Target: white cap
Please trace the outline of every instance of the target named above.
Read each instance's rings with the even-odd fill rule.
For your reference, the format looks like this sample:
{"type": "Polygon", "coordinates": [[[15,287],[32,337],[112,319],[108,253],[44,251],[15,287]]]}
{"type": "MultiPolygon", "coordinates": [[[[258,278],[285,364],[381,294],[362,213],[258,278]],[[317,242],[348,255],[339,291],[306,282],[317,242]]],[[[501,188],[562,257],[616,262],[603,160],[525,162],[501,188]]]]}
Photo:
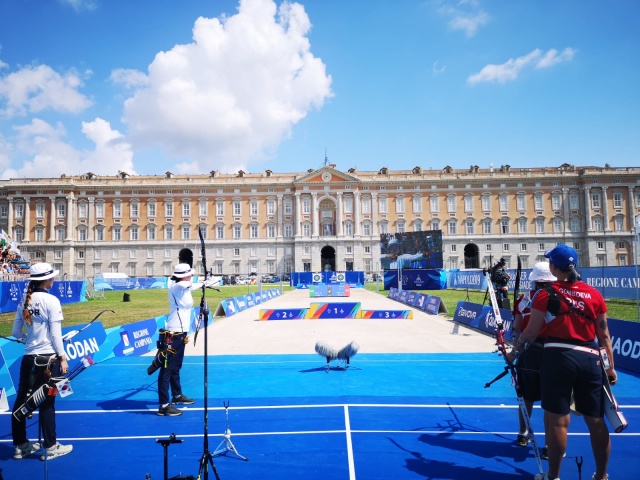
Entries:
{"type": "Polygon", "coordinates": [[[183,263],[176,265],[174,269],[173,276],[177,278],[183,278],[188,276],[192,276],[194,273],[193,269],[187,264],[186,263],[183,263]]]}
{"type": "Polygon", "coordinates": [[[534,265],[533,271],[529,275],[529,280],[536,282],[553,282],[557,280],[555,276],[551,274],[548,262],[539,262],[534,265]]]}

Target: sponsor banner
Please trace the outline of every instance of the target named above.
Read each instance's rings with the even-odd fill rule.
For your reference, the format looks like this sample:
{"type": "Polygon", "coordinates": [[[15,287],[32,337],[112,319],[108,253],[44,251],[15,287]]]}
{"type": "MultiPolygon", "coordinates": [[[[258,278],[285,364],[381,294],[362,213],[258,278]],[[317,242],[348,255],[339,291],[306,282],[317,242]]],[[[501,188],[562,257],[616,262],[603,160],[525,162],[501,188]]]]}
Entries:
{"type": "MultiPolygon", "coordinates": [[[[619,267],[577,267],[583,281],[597,289],[606,298],[615,298],[635,300],[638,298],[638,291],[640,287],[640,280],[634,265],[619,267]]],[[[447,274],[447,288],[486,290],[486,279],[481,270],[450,270],[447,274]]],[[[522,269],[520,291],[532,290],[532,282],[528,279],[532,269],[522,269]]],[[[516,269],[511,269],[506,272],[511,276],[507,286],[509,291],[513,292],[516,274],[516,269]]],[[[386,287],[386,271],[385,274],[385,289],[386,287]]],[[[397,282],[394,277],[392,282],[397,282]]],[[[403,289],[405,282],[403,277],[403,289]]]]}
{"type": "MultiPolygon", "coordinates": [[[[0,313],[16,312],[19,303],[22,299],[28,285],[27,281],[8,281],[4,282],[0,282],[0,313]]],[[[60,300],[61,304],[67,304],[87,301],[85,297],[86,287],[86,282],[82,281],[56,281],[51,289],[49,293],[55,296],[60,300]]]]}
{"type": "Polygon", "coordinates": [[[403,290],[399,292],[398,297],[398,301],[399,301],[406,304],[407,303],[407,299],[409,295],[409,291],[407,290],[403,290]]]}
{"type": "Polygon", "coordinates": [[[13,383],[9,369],[9,366],[5,359],[2,349],[0,349],[0,388],[4,388],[7,396],[13,395],[17,393],[16,387],[13,383]]]}
{"type": "Polygon", "coordinates": [[[429,296],[427,303],[424,310],[428,313],[434,315],[438,314],[440,308],[441,302],[441,298],[436,296],[429,296]]]}
{"type": "Polygon", "coordinates": [[[257,305],[261,304],[262,302],[262,292],[256,292],[253,294],[254,298],[254,304],[257,305]]]}
{"type": "Polygon", "coordinates": [[[578,268],[579,273],[584,281],[595,288],[606,298],[617,298],[634,300],[638,299],[638,291],[640,288],[640,279],[637,274],[636,266],[626,266],[624,267],[596,267],[578,268]]]}
{"type": "MultiPolygon", "coordinates": [[[[453,319],[455,321],[491,334],[495,334],[496,324],[496,319],[492,308],[488,305],[477,304],[463,301],[459,301],[456,308],[453,319]]],[[[500,315],[502,317],[506,340],[511,338],[512,319],[510,310],[500,309],[500,315]]]]}
{"type": "MultiPolygon", "coordinates": [[[[113,352],[115,356],[141,356],[157,348],[158,333],[160,325],[164,326],[167,315],[166,315],[118,327],[117,332],[120,338],[119,342],[113,345],[113,352]],[[158,324],[161,319],[162,324],[158,324]]],[[[113,334],[112,339],[118,339],[113,334]]]]}
{"type": "MultiPolygon", "coordinates": [[[[168,288],[169,282],[169,277],[138,277],[108,278],[96,277],[94,284],[94,288],[96,291],[101,290],[125,290],[148,289],[164,289],[168,288]]],[[[197,281],[198,277],[194,277],[194,281],[197,281]]]]}
{"type": "Polygon", "coordinates": [[[413,306],[415,302],[417,296],[417,292],[411,291],[407,296],[406,301],[405,303],[413,306]]]}
{"type": "Polygon", "coordinates": [[[222,300],[221,300],[219,305],[222,307],[224,315],[228,317],[232,316],[239,312],[239,309],[237,305],[234,297],[222,300]]]}
{"type": "Polygon", "coordinates": [[[428,303],[429,296],[427,295],[418,293],[416,296],[416,299],[413,306],[422,310],[426,310],[425,309],[428,303]]]}
{"type": "Polygon", "coordinates": [[[450,270],[447,274],[447,288],[483,290],[487,289],[486,281],[486,277],[481,270],[450,270]]]}
{"type": "Polygon", "coordinates": [[[70,370],[86,356],[94,357],[100,352],[100,345],[104,344],[106,337],[106,333],[102,323],[98,321],[96,321],[84,330],[80,331],[84,325],[77,325],[70,327],[62,328],[63,335],[77,331],[79,332],[64,342],[64,348],[70,370]]]}
{"type": "Polygon", "coordinates": [[[609,318],[608,323],[611,336],[614,356],[614,367],[621,368],[635,372],[640,374],[640,323],[609,318]]]}
{"type": "MultiPolygon", "coordinates": [[[[447,274],[445,270],[417,269],[404,269],[400,271],[402,278],[402,290],[439,290],[446,289],[447,281],[447,274]]],[[[398,288],[398,270],[386,270],[384,273],[384,289],[389,290],[393,287],[398,288]]]]}
{"type": "Polygon", "coordinates": [[[238,311],[243,311],[247,309],[248,308],[247,299],[248,299],[248,295],[244,295],[236,297],[235,296],[235,301],[237,308],[238,306],[238,311]]]}

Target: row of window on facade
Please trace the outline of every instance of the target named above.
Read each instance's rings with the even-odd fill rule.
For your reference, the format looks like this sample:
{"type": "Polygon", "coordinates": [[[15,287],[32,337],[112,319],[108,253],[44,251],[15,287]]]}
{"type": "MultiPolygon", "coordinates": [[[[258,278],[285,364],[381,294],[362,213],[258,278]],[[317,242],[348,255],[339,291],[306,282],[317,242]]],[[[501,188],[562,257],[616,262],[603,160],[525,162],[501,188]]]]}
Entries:
{"type": "MultiPolygon", "coordinates": [[[[249,261],[258,261],[253,259],[260,257],[275,258],[279,255],[283,258],[292,257],[292,246],[285,246],[279,249],[274,245],[268,245],[264,247],[251,246],[247,248],[233,247],[230,250],[232,261],[237,262],[248,255],[249,261]]],[[[120,260],[122,254],[121,250],[116,248],[103,250],[97,248],[92,250],[93,256],[93,260],[120,260]]],[[[221,247],[215,247],[210,250],[213,252],[212,263],[222,263],[225,253],[225,249],[221,247]]],[[[157,250],[152,248],[144,250],[145,256],[141,259],[153,261],[157,260],[157,250]]],[[[138,260],[143,252],[142,250],[132,248],[128,250],[128,260],[138,260]]],[[[312,252],[311,246],[304,245],[302,249],[302,258],[307,259],[311,258],[312,252]]],[[[79,247],[76,251],[76,260],[86,260],[86,250],[79,247]]],[[[176,257],[172,249],[163,249],[163,258],[166,260],[176,257]]],[[[345,246],[345,255],[351,257],[355,254],[352,244],[345,246]]],[[[54,260],[62,260],[63,254],[63,249],[54,249],[54,260]]],[[[363,246],[363,255],[372,255],[372,250],[370,244],[363,246]]],[[[35,258],[39,258],[38,253],[35,258]]]]}
{"type": "MultiPolygon", "coordinates": [[[[545,262],[544,252],[545,253],[558,243],[551,245],[541,242],[537,244],[537,252],[532,252],[534,246],[527,243],[521,243],[517,246],[510,243],[502,243],[500,251],[494,253],[494,245],[489,243],[484,245],[484,253],[483,264],[488,267],[492,266],[495,261],[493,254],[497,257],[504,258],[505,262],[506,268],[513,268],[510,255],[515,254],[519,256],[523,268],[528,268],[535,263],[540,261],[545,262]],[[530,261],[530,255],[534,255],[532,263],[530,261]],[[515,253],[513,249],[519,249],[515,253]]],[[[613,243],[616,250],[616,260],[618,266],[626,266],[632,253],[633,247],[629,242],[622,240],[613,243]]],[[[607,250],[610,246],[603,239],[595,242],[596,249],[595,254],[596,264],[591,266],[607,266],[607,250]]],[[[458,258],[459,252],[458,245],[454,244],[448,245],[449,253],[449,268],[458,268],[460,259],[458,258]]],[[[581,249],[581,242],[571,242],[574,249],[579,252],[581,249]]]]}
{"type": "MultiPolygon", "coordinates": [[[[498,195],[499,212],[509,212],[511,195],[504,193],[498,195]]],[[[603,207],[602,196],[599,191],[590,191],[590,206],[595,210],[603,207]]],[[[163,215],[170,218],[175,216],[175,201],[166,198],[163,202],[163,215]]],[[[411,197],[412,213],[423,213],[423,195],[416,195],[411,197]]],[[[488,213],[492,212],[492,195],[487,193],[480,196],[482,212],[488,213]]],[[[471,194],[463,195],[464,211],[470,213],[475,211],[475,196],[471,194]]],[[[553,192],[551,196],[551,209],[559,212],[563,204],[561,192],[553,192]]],[[[112,218],[123,218],[124,201],[115,200],[112,205],[112,218]]],[[[449,194],[446,199],[448,213],[456,213],[459,195],[449,194]]],[[[130,218],[140,218],[140,200],[133,200],[128,203],[130,218]]],[[[190,200],[182,200],[180,204],[180,216],[189,218],[192,214],[192,204],[190,200]]],[[[544,210],[545,194],[536,192],[533,196],[533,206],[536,211],[544,210]]],[[[396,213],[406,213],[406,197],[397,196],[393,198],[396,213]]],[[[158,201],[152,200],[146,203],[147,217],[154,218],[158,216],[158,201]]],[[[613,208],[623,208],[624,195],[622,191],[615,190],[612,194],[613,208]]],[[[527,194],[517,194],[515,198],[517,211],[527,211],[527,194]]],[[[579,192],[570,192],[569,197],[569,210],[580,210],[579,192]]],[[[430,213],[440,213],[440,195],[433,195],[429,197],[430,213]]],[[[381,195],[378,199],[378,212],[384,214],[389,213],[389,198],[381,195]]],[[[312,202],[310,197],[304,195],[301,199],[301,214],[311,214],[312,202]]],[[[231,202],[232,216],[241,216],[243,212],[243,200],[237,199],[231,202]]],[[[89,202],[79,201],[77,207],[78,218],[88,218],[89,202]]],[[[344,196],[342,200],[344,213],[349,214],[353,213],[354,197],[344,196]]],[[[365,214],[372,213],[372,199],[368,197],[361,197],[361,211],[365,214]]],[[[249,202],[249,215],[256,216],[260,214],[260,201],[252,198],[249,202]]],[[[65,218],[67,213],[67,201],[59,201],[56,205],[57,218],[65,218]]],[[[198,216],[203,217],[207,216],[209,203],[205,198],[198,201],[198,216]]],[[[275,215],[277,210],[276,199],[266,199],[266,215],[275,215]]],[[[105,202],[100,200],[95,202],[95,213],[97,218],[105,218],[105,202]]],[[[35,203],[36,218],[45,219],[46,205],[43,201],[35,203]]],[[[24,215],[25,204],[17,200],[14,204],[14,216],[21,219],[24,215]]],[[[283,202],[284,215],[291,215],[293,211],[293,199],[287,197],[283,202]]],[[[224,216],[226,203],[223,199],[215,202],[216,216],[224,216]]],[[[1,203],[0,208],[0,218],[7,218],[9,203],[1,203]]],[[[635,192],[636,207],[640,207],[640,192],[635,192]]]]}
{"type": "MultiPolygon", "coordinates": [[[[626,252],[632,249],[632,245],[626,241],[623,240],[615,242],[615,248],[626,252]]],[[[530,253],[532,245],[528,243],[521,243],[514,246],[520,250],[516,253],[530,253]]],[[[556,244],[551,246],[542,242],[537,244],[537,252],[543,255],[556,244]]],[[[510,243],[502,243],[501,248],[500,255],[512,252],[514,245],[510,243]]],[[[607,244],[604,240],[595,241],[596,250],[602,252],[606,251],[607,244]]],[[[483,245],[486,253],[494,253],[494,244],[488,243],[483,245]]],[[[451,254],[458,254],[458,245],[450,243],[449,248],[451,254]]],[[[577,252],[581,250],[581,242],[572,242],[574,248],[577,252]]]]}
{"type": "MultiPolygon", "coordinates": [[[[444,221],[447,235],[503,234],[552,233],[564,233],[565,221],[562,217],[555,217],[550,221],[551,231],[547,228],[548,220],[541,216],[532,221],[523,217],[515,220],[516,232],[512,231],[512,221],[506,217],[499,220],[497,232],[492,219],[486,218],[479,221],[469,218],[463,220],[451,219],[444,221]],[[459,231],[459,223],[463,224],[463,230],[459,231]]],[[[141,232],[146,232],[146,240],[159,240],[159,230],[163,240],[189,240],[197,237],[191,224],[185,224],[178,227],[168,224],[161,227],[154,225],[141,226],[135,225],[124,226],[114,225],[109,228],[100,225],[93,227],[94,241],[105,241],[107,230],[110,230],[110,241],[125,240],[122,232],[128,232],[128,240],[134,241],[141,240],[141,232]]],[[[228,227],[222,223],[213,227],[213,239],[222,240],[229,238],[226,232],[230,229],[231,239],[255,239],[264,238],[276,239],[277,225],[271,222],[265,226],[265,235],[260,235],[261,226],[256,222],[248,225],[234,224],[228,227]],[[248,232],[248,238],[242,234],[245,228],[248,232]]],[[[379,229],[382,234],[390,233],[393,225],[396,233],[406,233],[408,224],[412,226],[414,231],[423,231],[423,221],[418,219],[413,221],[398,220],[392,225],[388,221],[379,221],[379,229]]],[[[572,216],[568,222],[569,232],[579,234],[584,232],[583,221],[577,216],[572,216]]],[[[603,232],[605,225],[604,217],[596,215],[591,218],[591,229],[595,232],[603,232]]],[[[613,230],[617,232],[625,231],[625,215],[615,215],[613,219],[613,230]]],[[[89,241],[89,227],[85,225],[77,226],[77,241],[89,241]]],[[[283,238],[294,238],[294,224],[288,222],[283,224],[283,238]]],[[[46,238],[44,226],[34,227],[35,242],[44,242],[46,238]]],[[[351,221],[344,221],[343,235],[350,237],[354,235],[355,223],[351,221]]],[[[55,226],[55,241],[62,241],[66,239],[66,226],[55,226]]],[[[312,223],[304,221],[301,225],[301,236],[306,237],[312,236],[312,223]]],[[[372,236],[373,223],[365,220],[362,224],[362,235],[366,237],[372,236]]],[[[22,227],[14,227],[12,234],[17,243],[24,240],[24,231],[22,227]]],[[[321,230],[321,236],[334,235],[334,224],[324,224],[321,230]]],[[[441,220],[432,219],[427,222],[430,230],[441,230],[441,220]]],[[[209,238],[208,229],[202,226],[203,238],[209,238]]]]}

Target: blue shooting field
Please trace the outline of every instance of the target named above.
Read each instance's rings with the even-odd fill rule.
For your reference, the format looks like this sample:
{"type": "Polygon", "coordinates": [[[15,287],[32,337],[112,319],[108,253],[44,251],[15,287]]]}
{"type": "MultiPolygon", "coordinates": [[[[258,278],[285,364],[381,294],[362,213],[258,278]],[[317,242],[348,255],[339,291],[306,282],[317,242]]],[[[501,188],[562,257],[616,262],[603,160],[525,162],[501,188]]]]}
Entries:
{"type": "MultiPolygon", "coordinates": [[[[503,360],[491,353],[445,354],[361,354],[354,358],[348,370],[327,369],[324,360],[316,355],[269,355],[209,356],[208,370],[208,449],[212,454],[221,443],[225,429],[225,402],[229,402],[230,438],[239,453],[249,459],[247,463],[230,452],[212,459],[220,479],[390,480],[434,479],[461,480],[511,480],[531,478],[538,470],[532,449],[514,446],[517,429],[517,402],[508,376],[487,388],[483,387],[504,369],[503,360]]],[[[111,359],[91,367],[73,382],[74,395],[56,399],[59,441],[74,444],[73,454],[44,463],[36,455],[17,461],[12,459],[9,411],[1,413],[0,464],[3,479],[96,479],[164,479],[164,447],[155,440],[167,440],[172,433],[182,442],[168,445],[168,476],[197,476],[204,451],[204,357],[186,357],[182,373],[184,393],[197,400],[178,417],[157,417],[156,376],[149,377],[146,372],[150,357],[111,359]]],[[[614,391],[631,426],[624,433],[614,435],[609,473],[612,480],[636,479],[640,470],[640,378],[622,372],[614,391]]],[[[582,418],[572,417],[568,449],[561,476],[563,480],[591,478],[594,468],[588,434],[582,418]],[[575,459],[584,457],[580,478],[575,459]]],[[[536,407],[532,418],[535,431],[542,432],[542,410],[536,407]]],[[[28,424],[30,438],[38,439],[37,415],[28,424]]],[[[208,464],[208,478],[216,479],[212,466],[208,464]]],[[[541,445],[544,437],[538,433],[536,437],[541,445]]]]}

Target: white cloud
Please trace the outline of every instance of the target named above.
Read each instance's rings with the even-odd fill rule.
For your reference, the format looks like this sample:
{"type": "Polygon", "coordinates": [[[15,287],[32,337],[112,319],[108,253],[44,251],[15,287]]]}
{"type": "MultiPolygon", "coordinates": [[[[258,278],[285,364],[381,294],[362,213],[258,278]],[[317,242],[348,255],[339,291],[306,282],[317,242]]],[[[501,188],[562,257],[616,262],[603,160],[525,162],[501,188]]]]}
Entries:
{"type": "Polygon", "coordinates": [[[489,64],[482,68],[479,72],[468,77],[467,82],[472,85],[474,84],[492,82],[502,84],[516,79],[521,71],[529,67],[539,68],[547,68],[562,62],[571,60],[576,52],[570,48],[566,48],[560,55],[556,50],[552,49],[544,53],[539,48],[526,55],[514,59],[510,59],[506,62],[500,65],[489,64]]]}
{"type": "Polygon", "coordinates": [[[146,86],[150,84],[149,77],[145,74],[137,70],[129,69],[116,69],[111,72],[110,79],[114,84],[119,84],[124,86],[127,88],[137,88],[146,86]]]}
{"type": "Polygon", "coordinates": [[[487,24],[490,20],[490,16],[480,8],[478,0],[469,0],[445,1],[439,2],[438,12],[443,16],[448,18],[448,25],[453,31],[462,30],[469,37],[473,37],[477,32],[479,28],[487,24]]]}
{"type": "Polygon", "coordinates": [[[78,91],[83,85],[82,79],[74,70],[62,75],[45,65],[25,67],[0,78],[0,114],[9,118],[49,110],[64,112],[78,113],[91,106],[92,101],[78,91]]]}
{"type": "Polygon", "coordinates": [[[0,171],[1,171],[8,167],[11,163],[11,155],[12,145],[8,142],[7,142],[2,134],[0,134],[0,171]]]}
{"type": "Polygon", "coordinates": [[[446,71],[446,67],[444,65],[440,65],[439,61],[434,61],[432,65],[432,75],[435,76],[442,74],[446,71]]]}
{"type": "Polygon", "coordinates": [[[94,10],[98,7],[97,0],[58,0],[61,4],[70,6],[76,11],[90,10],[94,10]]]}
{"type": "Polygon", "coordinates": [[[331,95],[331,77],[327,75],[322,61],[312,55],[307,35],[312,25],[302,5],[284,2],[278,10],[273,0],[240,0],[238,14],[220,19],[198,18],[193,29],[193,43],[177,45],[169,51],[158,53],[149,68],[149,84],[126,100],[123,121],[128,125],[131,142],[138,146],[160,146],[170,154],[186,161],[179,167],[192,171],[237,171],[238,167],[259,158],[289,136],[292,126],[304,118],[312,108],[320,108],[331,95]]]}
{"type": "Polygon", "coordinates": [[[119,169],[134,175],[132,148],[119,132],[111,129],[110,123],[97,117],[93,122],[82,122],[82,133],[95,144],[95,149],[90,151],[80,151],[64,141],[66,131],[62,124],[52,125],[36,117],[30,124],[13,127],[17,133],[14,147],[14,156],[23,155],[31,158],[18,168],[11,168],[2,159],[2,145],[0,145],[0,165],[3,169],[1,178],[31,178],[58,177],[62,174],[76,174],[90,172],[102,175],[115,175],[119,169]]]}
{"type": "Polygon", "coordinates": [[[565,48],[562,52],[558,53],[558,51],[554,49],[551,49],[545,53],[543,57],[540,59],[536,65],[536,68],[548,68],[555,65],[559,63],[572,60],[575,54],[575,50],[571,48],[565,48]]]}

